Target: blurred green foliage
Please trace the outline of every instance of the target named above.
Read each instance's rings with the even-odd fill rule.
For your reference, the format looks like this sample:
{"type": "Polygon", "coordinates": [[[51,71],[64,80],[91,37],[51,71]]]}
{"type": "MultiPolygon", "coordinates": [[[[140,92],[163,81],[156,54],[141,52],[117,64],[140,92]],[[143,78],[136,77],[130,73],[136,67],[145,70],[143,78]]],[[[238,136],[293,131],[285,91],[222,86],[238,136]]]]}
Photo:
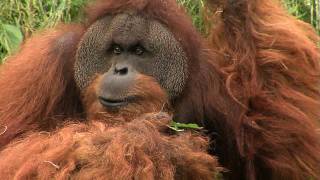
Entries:
{"type": "Polygon", "coordinates": [[[320,34],[320,0],[282,0],[290,13],[299,18],[313,25],[319,34],[320,34]]]}
{"type": "Polygon", "coordinates": [[[59,22],[64,22],[77,21],[79,14],[81,8],[86,1],[87,0],[1,0],[0,3],[0,61],[8,54],[13,53],[25,37],[31,36],[29,35],[36,30],[55,26],[59,22]]]}
{"type": "MultiPolygon", "coordinates": [[[[81,8],[88,0],[0,0],[0,63],[8,54],[12,54],[23,40],[25,38],[31,35],[36,30],[55,26],[59,22],[63,22],[78,21],[81,16],[81,8]]],[[[313,25],[320,34],[320,0],[282,0],[290,13],[307,22],[313,25]]],[[[205,33],[206,31],[203,18],[204,12],[204,0],[176,0],[186,7],[193,20],[195,25],[201,32],[205,33]]]]}
{"type": "Polygon", "coordinates": [[[205,12],[205,7],[204,9],[205,4],[205,0],[176,0],[180,3],[187,9],[189,14],[192,18],[194,24],[199,30],[201,32],[205,33],[206,31],[204,24],[205,22],[203,16],[204,18],[205,12]]]}

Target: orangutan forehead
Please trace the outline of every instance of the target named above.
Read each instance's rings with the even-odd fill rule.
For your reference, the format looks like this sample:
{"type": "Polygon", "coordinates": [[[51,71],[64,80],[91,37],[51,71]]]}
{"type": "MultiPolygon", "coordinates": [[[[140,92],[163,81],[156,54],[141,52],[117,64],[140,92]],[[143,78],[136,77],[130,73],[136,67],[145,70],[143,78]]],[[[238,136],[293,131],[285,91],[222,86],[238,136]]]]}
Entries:
{"type": "MultiPolygon", "coordinates": [[[[136,41],[144,39],[149,30],[149,20],[148,20],[144,17],[140,15],[130,13],[123,13],[113,16],[113,17],[110,24],[109,28],[108,28],[113,37],[114,43],[123,44],[130,44],[130,42],[131,41],[136,41]],[[122,41],[126,41],[127,42],[122,42],[122,41]],[[119,42],[116,41],[121,41],[119,42]]],[[[132,43],[139,43],[137,42],[131,42],[132,43]]]]}

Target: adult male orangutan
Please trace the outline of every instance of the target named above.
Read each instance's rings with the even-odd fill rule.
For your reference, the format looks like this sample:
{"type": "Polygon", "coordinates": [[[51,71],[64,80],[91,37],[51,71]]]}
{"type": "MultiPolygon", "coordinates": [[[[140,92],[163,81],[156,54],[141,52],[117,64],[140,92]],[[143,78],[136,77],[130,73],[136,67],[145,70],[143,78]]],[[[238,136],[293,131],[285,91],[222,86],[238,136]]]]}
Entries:
{"type": "MultiPolygon", "coordinates": [[[[142,76],[147,81],[149,77],[163,90],[175,122],[196,123],[203,126],[211,140],[208,152],[218,158],[219,162],[225,169],[223,176],[227,179],[320,179],[320,138],[317,132],[320,116],[320,66],[319,62],[320,52],[317,44],[319,38],[310,26],[288,15],[277,1],[263,0],[208,0],[208,7],[214,15],[210,36],[205,39],[195,30],[189,18],[174,0],[99,0],[87,7],[87,15],[84,22],[76,25],[63,25],[35,36],[25,42],[20,51],[6,62],[0,69],[0,124],[5,129],[0,137],[3,158],[11,150],[18,149],[19,141],[23,144],[38,131],[52,132],[70,121],[85,123],[98,119],[108,122],[118,115],[125,119],[125,123],[135,122],[141,115],[159,110],[150,105],[138,106],[141,102],[153,104],[162,95],[154,95],[148,99],[140,92],[147,92],[154,86],[144,86],[137,95],[132,89],[142,76]],[[137,107],[136,113],[126,115],[126,109],[132,110],[137,107]],[[97,110],[99,116],[93,115],[97,110]],[[25,139],[26,134],[32,134],[25,139]]],[[[133,143],[129,139],[120,139],[120,143],[133,143]]],[[[126,132],[126,125],[119,126],[119,131],[126,132]]],[[[0,165],[4,166],[9,162],[0,160],[0,165]]],[[[180,143],[186,145],[194,140],[190,140],[180,143]]],[[[94,162],[93,166],[102,167],[98,162],[94,162]]],[[[168,144],[167,154],[172,152],[168,144]]],[[[27,152],[28,146],[19,153],[27,152]]],[[[156,134],[156,130],[146,130],[156,134]]],[[[179,166],[174,161],[172,166],[179,166]]],[[[182,178],[177,176],[169,176],[173,178],[182,178]]],[[[151,139],[150,144],[157,140],[151,139]]],[[[97,147],[91,144],[87,147],[97,147]]],[[[75,136],[76,132],[69,134],[75,136]]]]}

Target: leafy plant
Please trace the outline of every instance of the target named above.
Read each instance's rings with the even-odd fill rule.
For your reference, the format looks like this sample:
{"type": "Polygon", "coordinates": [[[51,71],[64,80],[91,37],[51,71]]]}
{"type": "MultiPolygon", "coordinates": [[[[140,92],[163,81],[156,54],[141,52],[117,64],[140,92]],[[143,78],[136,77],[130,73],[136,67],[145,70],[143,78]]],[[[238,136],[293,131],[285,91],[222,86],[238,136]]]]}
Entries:
{"type": "Polygon", "coordinates": [[[203,33],[207,33],[207,31],[205,28],[205,21],[203,17],[204,17],[205,11],[205,0],[176,0],[180,3],[186,8],[190,16],[192,17],[193,23],[199,30],[199,31],[203,33]]]}
{"type": "Polygon", "coordinates": [[[3,59],[5,54],[10,54],[14,52],[19,46],[23,39],[23,35],[19,27],[13,25],[0,23],[0,53],[0,58],[3,59]]]}
{"type": "Polygon", "coordinates": [[[196,130],[200,130],[204,128],[199,126],[199,125],[191,123],[190,124],[178,123],[174,121],[171,121],[169,125],[169,128],[177,132],[181,132],[187,130],[187,129],[196,130]]]}
{"type": "Polygon", "coordinates": [[[282,0],[289,13],[304,21],[309,23],[313,25],[318,33],[320,34],[320,1],[318,0],[282,0]]]}
{"type": "Polygon", "coordinates": [[[80,16],[80,10],[87,1],[88,0],[45,0],[47,1],[39,0],[1,0],[0,3],[0,62],[1,64],[1,59],[15,51],[15,50],[21,42],[24,37],[28,37],[35,31],[39,29],[49,28],[55,26],[59,22],[63,22],[78,21],[80,16]]]}

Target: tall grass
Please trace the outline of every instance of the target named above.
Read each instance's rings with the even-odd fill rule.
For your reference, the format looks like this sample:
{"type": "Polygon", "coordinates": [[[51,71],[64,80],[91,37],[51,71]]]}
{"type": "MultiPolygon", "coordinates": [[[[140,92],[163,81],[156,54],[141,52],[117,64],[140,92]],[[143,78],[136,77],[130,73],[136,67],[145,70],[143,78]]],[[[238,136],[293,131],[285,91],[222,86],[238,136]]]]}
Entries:
{"type": "MultiPolygon", "coordinates": [[[[79,20],[80,12],[81,7],[89,0],[0,0],[0,64],[5,57],[15,51],[24,38],[28,37],[36,30],[55,26],[59,22],[67,22],[79,20]]],[[[314,25],[320,33],[320,0],[283,0],[290,13],[291,13],[304,20],[314,25]]],[[[205,33],[207,32],[204,25],[204,19],[202,18],[204,14],[204,4],[205,0],[176,0],[187,8],[189,14],[192,16],[193,22],[200,32],[205,33]]]]}
{"type": "Polygon", "coordinates": [[[303,20],[313,25],[319,34],[320,34],[320,0],[282,0],[290,13],[303,20]]]}
{"type": "Polygon", "coordinates": [[[198,28],[200,32],[205,33],[206,33],[207,29],[206,31],[204,24],[205,22],[203,16],[204,18],[205,12],[204,13],[205,9],[204,7],[205,5],[205,0],[176,0],[180,3],[188,10],[189,15],[191,15],[194,25],[198,28]]]}
{"type": "Polygon", "coordinates": [[[24,38],[30,36],[32,32],[36,30],[55,26],[59,22],[67,22],[76,20],[79,15],[79,11],[81,7],[82,7],[86,0],[0,0],[0,61],[8,54],[14,52],[24,38]]]}

